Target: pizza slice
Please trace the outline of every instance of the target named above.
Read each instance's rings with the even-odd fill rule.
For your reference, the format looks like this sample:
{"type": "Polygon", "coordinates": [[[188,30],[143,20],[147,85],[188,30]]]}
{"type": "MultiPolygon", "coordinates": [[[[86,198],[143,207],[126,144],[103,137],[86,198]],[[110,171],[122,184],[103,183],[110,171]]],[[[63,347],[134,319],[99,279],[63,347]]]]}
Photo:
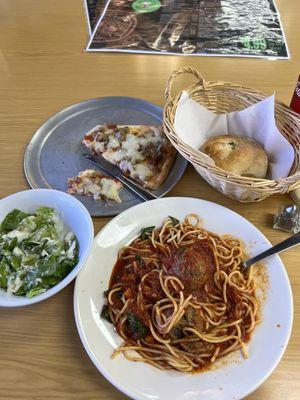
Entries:
{"type": "Polygon", "coordinates": [[[92,154],[101,156],[108,161],[118,166],[124,175],[129,177],[136,181],[143,186],[152,189],[157,189],[164,181],[168,175],[174,161],[176,151],[164,134],[161,126],[125,125],[106,124],[104,125],[98,125],[85,135],[82,142],[89,150],[92,154]]]}
{"type": "Polygon", "coordinates": [[[119,195],[119,190],[123,187],[122,183],[117,180],[104,175],[98,171],[91,169],[86,170],[82,171],[76,176],[68,179],[68,185],[67,192],[70,194],[82,195],[91,196],[96,200],[105,199],[113,200],[119,203],[123,202],[122,201],[119,195]]]}

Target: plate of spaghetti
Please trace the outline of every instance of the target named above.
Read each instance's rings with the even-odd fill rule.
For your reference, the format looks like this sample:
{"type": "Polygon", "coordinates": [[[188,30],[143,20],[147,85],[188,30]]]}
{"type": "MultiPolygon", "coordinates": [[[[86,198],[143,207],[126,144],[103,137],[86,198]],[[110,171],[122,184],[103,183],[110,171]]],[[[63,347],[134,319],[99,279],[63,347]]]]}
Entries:
{"type": "Polygon", "coordinates": [[[198,399],[202,395],[206,399],[241,399],[254,390],[269,376],[280,360],[288,343],[292,325],[293,307],[291,289],[285,269],[279,257],[275,255],[264,264],[254,265],[245,272],[242,267],[243,260],[268,248],[270,244],[260,231],[244,218],[228,209],[206,201],[188,198],[164,198],[140,204],[124,212],[107,224],[96,237],[90,259],[77,277],[74,295],[74,307],[77,326],[82,342],[91,359],[102,374],[121,391],[135,399],[198,399]]]}

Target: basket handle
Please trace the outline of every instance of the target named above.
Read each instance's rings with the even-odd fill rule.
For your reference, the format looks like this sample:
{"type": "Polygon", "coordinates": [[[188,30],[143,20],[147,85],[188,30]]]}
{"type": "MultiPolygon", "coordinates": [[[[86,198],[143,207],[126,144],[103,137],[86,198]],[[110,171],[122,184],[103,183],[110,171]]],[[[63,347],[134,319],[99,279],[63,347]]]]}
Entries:
{"type": "Polygon", "coordinates": [[[171,92],[174,81],[177,76],[184,74],[190,74],[194,76],[197,80],[197,81],[194,85],[194,86],[198,85],[202,86],[205,91],[206,89],[206,84],[204,79],[201,73],[192,67],[180,67],[171,74],[167,82],[167,85],[165,93],[165,99],[168,103],[171,99],[171,92]]]}

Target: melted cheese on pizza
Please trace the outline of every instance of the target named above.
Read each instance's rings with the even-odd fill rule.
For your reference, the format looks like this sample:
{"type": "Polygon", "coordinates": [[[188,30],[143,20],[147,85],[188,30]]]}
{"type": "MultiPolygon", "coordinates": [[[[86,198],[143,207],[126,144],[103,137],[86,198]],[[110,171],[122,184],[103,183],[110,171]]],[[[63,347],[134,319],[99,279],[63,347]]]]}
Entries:
{"type": "Polygon", "coordinates": [[[91,169],[88,170],[82,171],[75,177],[68,179],[68,193],[72,194],[92,196],[94,200],[105,199],[109,199],[118,202],[122,201],[119,195],[119,192],[122,187],[122,183],[112,178],[107,177],[99,172],[91,169]]]}
{"type": "Polygon", "coordinates": [[[92,129],[84,138],[82,142],[93,154],[100,155],[108,161],[118,166],[124,174],[146,185],[148,181],[159,174],[166,160],[168,155],[172,158],[175,153],[170,144],[162,132],[162,129],[154,126],[135,126],[99,125],[92,129]]]}

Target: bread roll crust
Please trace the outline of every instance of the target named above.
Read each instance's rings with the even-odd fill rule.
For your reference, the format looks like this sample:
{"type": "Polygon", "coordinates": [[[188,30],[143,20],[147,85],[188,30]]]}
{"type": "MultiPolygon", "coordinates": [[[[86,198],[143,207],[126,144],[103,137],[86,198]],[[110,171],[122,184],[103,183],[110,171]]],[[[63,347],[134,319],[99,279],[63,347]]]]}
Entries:
{"type": "Polygon", "coordinates": [[[209,155],[214,161],[217,166],[228,172],[243,176],[259,178],[265,178],[267,173],[268,163],[268,158],[262,146],[254,140],[247,138],[228,135],[222,135],[220,136],[212,137],[203,144],[201,148],[201,151],[209,155]]]}

